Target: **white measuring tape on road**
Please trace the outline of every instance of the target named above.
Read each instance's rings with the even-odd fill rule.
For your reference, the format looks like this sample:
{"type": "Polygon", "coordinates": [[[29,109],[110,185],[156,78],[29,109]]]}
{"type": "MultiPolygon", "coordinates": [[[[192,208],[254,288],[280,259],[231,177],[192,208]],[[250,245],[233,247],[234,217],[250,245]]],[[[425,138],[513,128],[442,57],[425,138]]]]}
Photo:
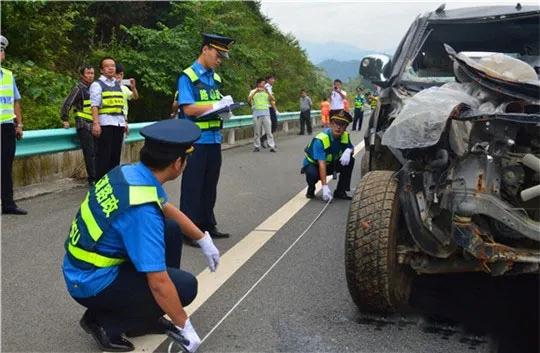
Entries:
{"type": "MultiPolygon", "coordinates": [[[[257,286],[272,270],[289,252],[302,238],[323,214],[331,203],[331,200],[328,200],[322,209],[309,225],[306,228],[295,240],[283,253],[268,269],[248,290],[233,306],[212,328],[201,340],[201,346],[206,340],[228,317],[244,300],[257,286]]],[[[174,353],[175,351],[174,348],[180,346],[174,341],[169,344],[168,349],[168,353],[174,353]]],[[[182,347],[178,347],[182,350],[176,352],[186,352],[182,347]]]]}

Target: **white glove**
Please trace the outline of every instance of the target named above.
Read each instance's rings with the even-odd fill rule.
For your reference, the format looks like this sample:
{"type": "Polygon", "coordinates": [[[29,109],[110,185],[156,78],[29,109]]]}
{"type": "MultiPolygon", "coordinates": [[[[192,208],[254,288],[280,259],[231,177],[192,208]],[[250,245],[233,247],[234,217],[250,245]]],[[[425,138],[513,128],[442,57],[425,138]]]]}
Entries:
{"type": "Polygon", "coordinates": [[[328,185],[324,184],[322,187],[323,196],[322,197],[323,201],[327,202],[331,201],[333,197],[330,189],[328,185]]]}
{"type": "Polygon", "coordinates": [[[184,346],[188,352],[193,353],[197,350],[201,343],[201,340],[191,324],[190,319],[188,318],[185,323],[184,328],[177,326],[176,327],[180,332],[183,337],[188,341],[186,346],[185,344],[184,346]]]}
{"type": "Polygon", "coordinates": [[[220,257],[219,250],[215,246],[209,234],[206,230],[204,237],[197,241],[198,245],[200,246],[203,253],[205,257],[211,272],[215,272],[216,269],[220,261],[220,257]]]}
{"type": "Polygon", "coordinates": [[[350,162],[350,161],[352,150],[351,148],[347,148],[343,153],[339,160],[342,166],[347,166],[350,162]]]}

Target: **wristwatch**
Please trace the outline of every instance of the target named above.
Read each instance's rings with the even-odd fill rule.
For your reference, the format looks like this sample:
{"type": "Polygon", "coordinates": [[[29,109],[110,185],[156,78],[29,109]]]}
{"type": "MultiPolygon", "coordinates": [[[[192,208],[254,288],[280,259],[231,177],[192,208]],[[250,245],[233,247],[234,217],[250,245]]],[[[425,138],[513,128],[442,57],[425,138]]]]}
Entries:
{"type": "Polygon", "coordinates": [[[19,124],[15,123],[15,127],[18,128],[16,127],[21,127],[21,129],[24,125],[21,123],[19,124]]]}

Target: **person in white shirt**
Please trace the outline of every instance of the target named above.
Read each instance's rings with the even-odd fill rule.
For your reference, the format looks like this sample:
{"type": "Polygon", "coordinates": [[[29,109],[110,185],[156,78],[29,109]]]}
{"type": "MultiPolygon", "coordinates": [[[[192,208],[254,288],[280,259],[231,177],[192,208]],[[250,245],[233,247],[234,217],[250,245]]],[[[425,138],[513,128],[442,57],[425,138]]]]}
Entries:
{"type": "Polygon", "coordinates": [[[100,60],[100,67],[101,75],[98,80],[92,83],[89,89],[93,121],[92,126],[92,134],[95,138],[96,156],[95,162],[96,174],[96,179],[98,180],[116,166],[120,164],[121,152],[124,132],[127,132],[127,123],[124,114],[124,96],[121,86],[115,77],[116,69],[116,65],[115,60],[111,57],[105,57],[100,60]]]}
{"type": "Polygon", "coordinates": [[[344,110],[345,106],[344,105],[344,100],[346,100],[347,94],[344,90],[340,89],[342,88],[342,81],[338,79],[335,79],[333,83],[334,83],[334,86],[330,96],[330,116],[331,116],[338,111],[343,110],[344,110]]]}

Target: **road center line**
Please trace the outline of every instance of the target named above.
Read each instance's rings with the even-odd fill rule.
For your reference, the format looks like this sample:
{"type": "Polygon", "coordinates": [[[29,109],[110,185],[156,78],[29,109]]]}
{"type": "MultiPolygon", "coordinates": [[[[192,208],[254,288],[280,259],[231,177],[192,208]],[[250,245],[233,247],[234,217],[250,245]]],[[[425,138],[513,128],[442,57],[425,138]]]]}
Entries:
{"type": "MultiPolygon", "coordinates": [[[[198,293],[195,299],[185,310],[190,316],[198,309],[231,277],[289,221],[293,217],[311,200],[304,196],[308,188],[306,187],[298,193],[273,214],[256,227],[234,246],[221,256],[221,260],[218,269],[213,273],[207,268],[197,275],[198,283],[198,293]]],[[[130,339],[136,347],[136,352],[153,352],[167,339],[167,335],[148,335],[130,339]]],[[[364,139],[354,147],[354,157],[364,148],[364,139]]],[[[321,190],[321,185],[319,181],[316,186],[316,193],[321,190]]],[[[327,182],[331,180],[332,174],[327,177],[327,182]]],[[[193,326],[197,327],[196,322],[193,326]]]]}

